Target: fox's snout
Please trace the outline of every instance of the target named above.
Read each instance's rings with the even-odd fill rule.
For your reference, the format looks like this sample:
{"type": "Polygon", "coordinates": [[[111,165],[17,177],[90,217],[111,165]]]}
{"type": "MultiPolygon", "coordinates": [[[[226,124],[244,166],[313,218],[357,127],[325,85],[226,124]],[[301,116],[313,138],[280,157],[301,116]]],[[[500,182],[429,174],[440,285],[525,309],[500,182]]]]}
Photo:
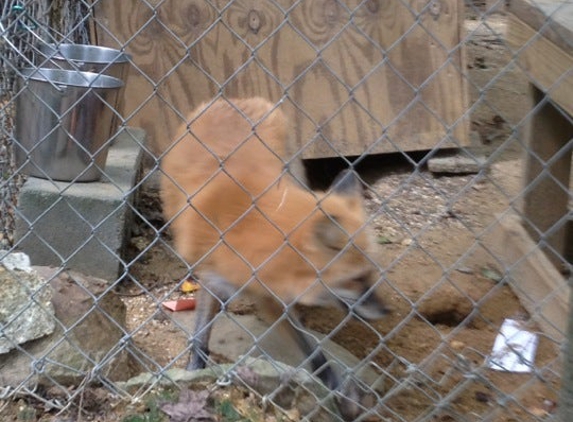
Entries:
{"type": "Polygon", "coordinates": [[[367,289],[361,292],[352,291],[341,289],[333,292],[341,305],[362,318],[369,320],[375,320],[380,319],[389,314],[390,310],[380,298],[373,292],[367,289]]]}

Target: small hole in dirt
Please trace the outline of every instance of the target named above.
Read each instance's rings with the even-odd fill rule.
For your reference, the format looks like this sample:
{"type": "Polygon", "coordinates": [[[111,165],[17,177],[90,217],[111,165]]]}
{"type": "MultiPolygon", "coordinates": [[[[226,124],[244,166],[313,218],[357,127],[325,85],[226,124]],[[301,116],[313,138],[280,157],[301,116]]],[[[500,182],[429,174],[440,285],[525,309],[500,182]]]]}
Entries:
{"type": "Polygon", "coordinates": [[[455,327],[459,325],[465,319],[467,315],[465,315],[456,310],[443,310],[445,311],[436,312],[431,314],[423,315],[432,325],[444,325],[450,327],[455,327]]]}

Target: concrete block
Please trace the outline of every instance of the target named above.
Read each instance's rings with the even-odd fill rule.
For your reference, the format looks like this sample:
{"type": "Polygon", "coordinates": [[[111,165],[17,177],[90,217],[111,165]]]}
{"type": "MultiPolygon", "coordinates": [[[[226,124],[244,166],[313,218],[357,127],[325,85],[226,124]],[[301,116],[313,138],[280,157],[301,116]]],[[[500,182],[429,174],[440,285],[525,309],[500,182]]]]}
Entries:
{"type": "Polygon", "coordinates": [[[97,182],[80,183],[58,182],[31,177],[27,180],[20,191],[16,222],[16,248],[25,252],[29,255],[33,265],[41,265],[71,268],[85,274],[113,281],[122,272],[121,255],[132,210],[131,206],[134,196],[133,188],[137,180],[142,146],[145,141],[145,133],[142,129],[125,128],[109,151],[104,178],[97,182]]]}

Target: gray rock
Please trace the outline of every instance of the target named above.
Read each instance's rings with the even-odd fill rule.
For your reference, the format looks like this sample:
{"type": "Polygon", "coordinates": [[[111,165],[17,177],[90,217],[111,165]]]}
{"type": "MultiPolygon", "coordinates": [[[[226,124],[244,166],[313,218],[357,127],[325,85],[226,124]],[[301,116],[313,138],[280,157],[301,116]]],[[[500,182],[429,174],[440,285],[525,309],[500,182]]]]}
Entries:
{"type": "Polygon", "coordinates": [[[152,385],[160,385],[166,387],[176,385],[180,387],[192,385],[196,388],[200,383],[206,388],[220,382],[222,378],[231,373],[230,384],[238,386],[247,386],[250,390],[254,390],[258,395],[265,398],[267,403],[279,406],[282,410],[297,409],[301,417],[309,416],[313,422],[330,422],[340,420],[334,398],[328,389],[324,387],[320,381],[304,370],[295,368],[279,362],[270,361],[265,358],[250,358],[245,358],[241,365],[228,364],[216,365],[202,370],[188,371],[181,369],[172,369],[165,371],[162,375],[142,374],[125,382],[116,383],[117,389],[125,391],[139,391],[144,387],[152,385]]]}
{"type": "Polygon", "coordinates": [[[131,374],[128,354],[124,349],[130,345],[122,342],[126,315],[125,306],[119,297],[109,291],[107,281],[89,277],[70,271],[60,271],[44,267],[35,267],[38,273],[48,280],[53,292],[52,302],[57,322],[55,331],[48,336],[24,344],[2,356],[0,367],[0,386],[9,386],[16,387],[24,384],[33,386],[37,384],[52,385],[56,383],[63,385],[76,385],[90,377],[102,376],[109,380],[127,380],[131,374]]]}
{"type": "MultiPolygon", "coordinates": [[[[310,365],[305,363],[308,359],[298,347],[284,340],[284,335],[278,327],[270,328],[268,323],[251,314],[243,315],[228,313],[219,313],[216,318],[209,345],[210,350],[214,355],[222,357],[225,361],[234,362],[240,361],[247,356],[251,357],[266,356],[277,362],[281,362],[295,368],[303,367],[310,372],[310,365]]],[[[310,336],[320,343],[323,352],[336,372],[345,379],[351,373],[367,385],[377,390],[381,384],[381,375],[346,349],[316,331],[306,329],[310,336]]],[[[195,325],[196,311],[184,311],[172,313],[171,318],[180,326],[192,332],[195,325]]]]}
{"type": "MultiPolygon", "coordinates": [[[[252,368],[257,376],[249,377],[249,371],[237,369],[234,372],[239,374],[241,379],[260,394],[271,398],[272,402],[284,408],[289,408],[296,399],[295,408],[300,410],[302,414],[312,413],[312,420],[333,421],[330,406],[334,403],[329,391],[310,373],[311,369],[308,360],[301,350],[284,339],[284,335],[277,326],[269,327],[269,324],[250,314],[240,315],[229,313],[221,313],[216,318],[209,345],[211,353],[235,364],[239,368],[252,368]],[[324,413],[324,418],[320,418],[315,412],[324,413]]],[[[360,360],[346,349],[317,332],[307,330],[308,334],[319,342],[322,350],[335,372],[339,374],[343,382],[342,391],[350,398],[350,402],[359,401],[362,409],[367,412],[376,412],[377,400],[376,395],[384,395],[385,390],[386,374],[380,372],[368,363],[360,360]]],[[[174,312],[171,316],[180,326],[192,331],[195,324],[196,313],[192,311],[174,312]]],[[[206,370],[224,377],[226,365],[219,365],[206,370]]]]}
{"type": "Polygon", "coordinates": [[[20,344],[37,339],[52,333],[55,328],[54,309],[51,302],[52,296],[51,287],[29,265],[29,260],[25,254],[19,253],[13,253],[5,256],[0,263],[0,354],[5,354],[20,344]]]}
{"type": "Polygon", "coordinates": [[[430,172],[435,173],[458,174],[468,174],[477,173],[486,165],[486,159],[482,156],[471,157],[461,153],[456,154],[440,156],[432,158],[428,160],[428,168],[430,172]]]}

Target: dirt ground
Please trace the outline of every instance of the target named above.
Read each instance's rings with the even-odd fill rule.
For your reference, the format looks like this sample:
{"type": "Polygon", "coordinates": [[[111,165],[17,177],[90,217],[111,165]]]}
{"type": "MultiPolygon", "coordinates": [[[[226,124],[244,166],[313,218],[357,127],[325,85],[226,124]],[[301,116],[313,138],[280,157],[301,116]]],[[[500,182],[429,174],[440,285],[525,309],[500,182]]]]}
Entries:
{"type": "MultiPolygon", "coordinates": [[[[370,358],[377,368],[387,374],[386,387],[391,392],[385,399],[387,420],[414,420],[425,416],[434,421],[479,421],[484,419],[503,422],[541,420],[555,411],[559,386],[556,343],[541,334],[535,362],[538,372],[534,375],[493,371],[482,366],[505,318],[521,319],[530,331],[539,331],[502,277],[502,269],[497,267],[495,257],[481,240],[482,234],[509,205],[518,206],[522,180],[522,156],[525,146],[510,133],[530,109],[526,80],[499,39],[505,29],[504,15],[494,15],[488,29],[476,29],[477,21],[467,20],[466,27],[475,32],[467,47],[472,103],[479,103],[472,116],[472,128],[478,136],[472,153],[495,157],[487,173],[476,175],[434,175],[424,167],[417,169],[404,157],[391,156],[368,159],[359,170],[371,185],[367,195],[367,204],[377,241],[376,259],[384,270],[385,283],[380,290],[393,311],[385,320],[369,324],[352,321],[339,325],[345,316],[338,311],[302,308],[303,321],[308,327],[326,334],[336,329],[331,338],[360,358],[370,358]],[[411,381],[410,388],[395,389],[405,378],[411,381]],[[479,89],[490,83],[484,97],[480,98],[479,89]]],[[[186,345],[186,334],[160,312],[160,301],[181,295],[177,285],[186,277],[187,269],[167,246],[169,239],[156,240],[154,228],[140,223],[134,234],[129,253],[139,258],[132,268],[132,280],[120,292],[128,308],[128,328],[135,331],[135,343],[149,358],[149,364],[157,368],[169,365],[183,366],[185,358],[176,359],[186,345]]],[[[158,228],[162,223],[156,190],[148,189],[141,195],[140,208],[145,219],[158,228]]],[[[113,409],[108,398],[98,398],[106,406],[86,414],[93,420],[122,420],[130,410],[123,407],[113,409]]],[[[244,313],[256,312],[251,304],[243,302],[231,310],[244,313]]],[[[311,165],[310,172],[322,170],[311,165]]]]}
{"type": "MultiPolygon", "coordinates": [[[[501,278],[501,271],[487,246],[476,240],[510,204],[518,206],[521,188],[523,144],[509,134],[530,109],[527,81],[518,67],[510,64],[511,56],[498,40],[506,29],[504,16],[497,15],[488,21],[490,28],[480,27],[477,21],[467,21],[467,28],[475,33],[467,47],[472,101],[479,104],[472,117],[472,130],[479,136],[472,153],[488,156],[495,152],[496,157],[487,173],[482,175],[435,175],[422,168],[417,170],[403,157],[378,157],[366,161],[359,170],[371,186],[366,198],[378,242],[377,260],[385,271],[386,285],[381,289],[394,312],[382,322],[365,324],[354,321],[339,325],[345,315],[329,309],[302,309],[305,325],[326,335],[336,329],[332,339],[361,358],[369,357],[396,380],[405,378],[411,365],[419,365],[420,376],[415,377],[416,388],[400,391],[387,401],[389,420],[413,420],[434,411],[434,420],[482,420],[507,394],[513,398],[491,418],[497,421],[518,421],[535,420],[552,412],[557,399],[558,379],[549,371],[538,377],[481,369],[476,380],[469,380],[458,360],[463,359],[472,367],[482,366],[491,349],[500,326],[507,317],[523,320],[531,331],[538,331],[512,291],[501,278]],[[447,397],[449,404],[442,410],[435,410],[434,405],[447,397]],[[479,89],[491,83],[486,95],[479,100],[479,89]]],[[[165,276],[176,282],[185,277],[186,269],[159,243],[136,266],[133,273],[160,298],[166,294],[165,276]]],[[[151,319],[138,337],[138,342],[160,366],[168,364],[184,347],[186,338],[164,318],[151,319]]],[[[551,367],[556,359],[556,344],[542,335],[535,360],[539,368],[551,367]]],[[[131,322],[135,328],[145,318],[151,317],[148,297],[141,296],[126,301],[137,319],[131,322]]],[[[323,164],[307,166],[313,180],[319,180],[326,170],[323,164]]],[[[159,222],[154,194],[147,197],[151,219],[159,222]]],[[[134,244],[146,245],[149,237],[144,231],[134,244]]],[[[255,308],[247,305],[234,311],[253,312],[255,308]]]]}

